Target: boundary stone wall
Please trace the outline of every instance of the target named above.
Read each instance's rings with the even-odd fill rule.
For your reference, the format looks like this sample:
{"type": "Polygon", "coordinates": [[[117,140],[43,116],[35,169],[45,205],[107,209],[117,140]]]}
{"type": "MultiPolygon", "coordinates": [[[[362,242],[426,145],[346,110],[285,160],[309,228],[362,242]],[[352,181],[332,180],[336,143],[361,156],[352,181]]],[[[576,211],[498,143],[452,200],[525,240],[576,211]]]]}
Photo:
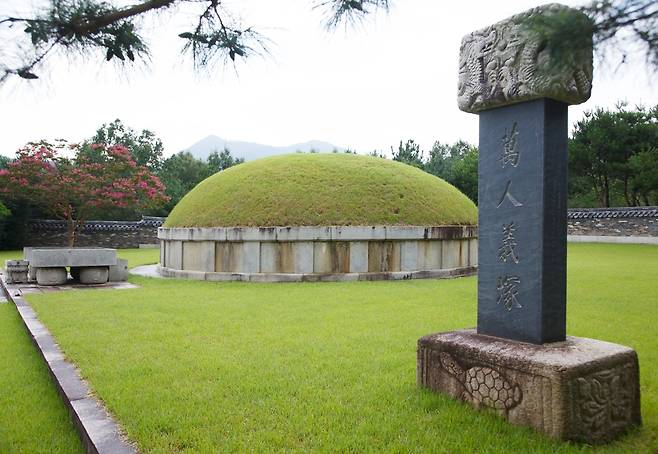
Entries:
{"type": "Polygon", "coordinates": [[[609,208],[575,209],[568,210],[568,235],[603,236],[644,236],[658,237],[658,207],[626,207],[622,208],[609,208]]]}
{"type": "MultiPolygon", "coordinates": [[[[658,237],[658,207],[628,207],[624,208],[581,208],[568,210],[568,235],[573,236],[581,236],[658,237]]],[[[137,248],[140,245],[151,244],[155,246],[159,244],[157,230],[165,221],[164,217],[144,217],[139,221],[89,221],[78,234],[77,244],[82,247],[137,248]]],[[[23,246],[42,247],[67,246],[66,222],[59,220],[44,220],[36,219],[29,223],[28,243],[23,246]]]]}
{"type": "Polygon", "coordinates": [[[222,228],[159,228],[158,236],[161,241],[159,272],[166,276],[205,280],[291,281],[402,279],[433,277],[446,277],[474,274],[477,264],[477,226],[450,226],[430,227],[408,226],[332,226],[328,227],[278,227],[260,228],[244,227],[222,228]]]}
{"type": "MultiPolygon", "coordinates": [[[[77,233],[76,246],[83,247],[128,248],[137,248],[141,244],[158,244],[157,233],[157,228],[163,224],[165,218],[144,216],[138,221],[88,221],[83,227],[82,231],[77,233]]],[[[68,244],[66,220],[47,220],[37,219],[29,222],[28,227],[27,243],[23,246],[32,247],[66,247],[68,244]]]]}

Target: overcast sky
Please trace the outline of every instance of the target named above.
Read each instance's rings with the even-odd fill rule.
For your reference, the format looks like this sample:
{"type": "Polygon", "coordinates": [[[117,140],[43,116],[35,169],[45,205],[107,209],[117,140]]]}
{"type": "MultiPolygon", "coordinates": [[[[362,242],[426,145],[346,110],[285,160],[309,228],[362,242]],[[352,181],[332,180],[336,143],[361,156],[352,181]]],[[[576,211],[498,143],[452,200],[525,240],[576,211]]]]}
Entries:
{"type": "MultiPolygon", "coordinates": [[[[255,57],[233,67],[219,67],[206,74],[195,74],[190,59],[181,57],[179,33],[191,30],[194,17],[189,13],[171,11],[147,23],[143,34],[151,45],[152,61],[149,67],[121,72],[98,56],[80,61],[53,58],[38,81],[13,80],[0,87],[0,153],[12,156],[18,147],[31,140],[62,137],[75,142],[90,137],[100,125],[119,118],[128,126],[153,130],[165,143],[165,155],[173,154],[212,134],[228,139],[249,141],[272,145],[285,145],[315,139],[367,153],[374,149],[387,151],[401,139],[414,138],[426,150],[437,140],[450,143],[461,138],[477,144],[478,137],[477,116],[459,111],[456,100],[458,49],[463,35],[543,2],[520,0],[500,2],[484,1],[394,0],[390,13],[371,17],[359,27],[328,32],[322,27],[322,11],[312,10],[313,0],[232,0],[234,11],[272,40],[269,58],[255,57]]],[[[584,111],[598,106],[613,107],[618,100],[652,105],[658,102],[657,83],[640,63],[627,64],[617,71],[603,70],[595,59],[593,96],[586,104],[570,107],[570,121],[580,120],[584,111]]],[[[1,0],[0,15],[26,8],[27,1],[1,0]]]]}

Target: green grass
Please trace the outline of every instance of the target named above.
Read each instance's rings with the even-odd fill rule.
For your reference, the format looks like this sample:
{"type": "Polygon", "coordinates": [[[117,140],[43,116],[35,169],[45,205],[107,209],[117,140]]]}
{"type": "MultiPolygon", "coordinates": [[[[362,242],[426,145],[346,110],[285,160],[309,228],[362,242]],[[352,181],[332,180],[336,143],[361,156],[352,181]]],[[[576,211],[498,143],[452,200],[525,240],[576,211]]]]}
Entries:
{"type": "Polygon", "coordinates": [[[0,304],[0,452],[33,453],[68,453],[83,452],[81,444],[66,410],[51,380],[45,365],[29,338],[14,306],[9,304],[0,304]]]}
{"type": "MultiPolygon", "coordinates": [[[[10,304],[0,304],[0,453],[69,453],[84,452],[75,429],[50,377],[45,364],[32,343],[14,306],[10,304]]],[[[158,250],[143,250],[120,250],[118,255],[129,260],[130,266],[155,262],[158,258],[158,250]]],[[[22,251],[0,251],[0,266],[4,266],[4,260],[22,258],[22,251]]]]}
{"type": "MultiPolygon", "coordinates": [[[[421,335],[475,325],[476,279],[284,284],[217,283],[133,278],[143,288],[110,292],[64,292],[29,297],[39,315],[100,396],[143,452],[293,451],[482,452],[588,452],[588,447],[554,442],[526,428],[513,427],[496,416],[415,387],[415,343],[421,335]]],[[[652,452],[658,444],[658,349],[656,344],[658,247],[635,245],[601,245],[569,244],[569,334],[623,343],[636,349],[640,357],[643,428],[600,450],[604,452],[652,452]]]]}
{"type": "Polygon", "coordinates": [[[358,225],[454,225],[477,224],[477,209],[469,199],[453,186],[438,178],[413,167],[386,159],[346,154],[293,154],[265,158],[235,166],[208,178],[187,194],[171,212],[165,224],[167,227],[261,226],[358,225]]]}

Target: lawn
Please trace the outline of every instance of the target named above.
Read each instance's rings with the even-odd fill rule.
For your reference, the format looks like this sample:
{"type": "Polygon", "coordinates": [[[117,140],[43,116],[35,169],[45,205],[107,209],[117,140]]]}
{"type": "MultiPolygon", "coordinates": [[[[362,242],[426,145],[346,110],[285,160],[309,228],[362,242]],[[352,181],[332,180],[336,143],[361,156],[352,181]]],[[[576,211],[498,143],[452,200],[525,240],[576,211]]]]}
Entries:
{"type": "MultiPolygon", "coordinates": [[[[130,278],[143,287],[134,290],[61,292],[27,297],[42,319],[94,389],[143,452],[291,451],[484,452],[583,452],[587,447],[554,442],[528,429],[513,427],[491,413],[474,411],[465,405],[415,387],[415,350],[418,337],[433,332],[467,327],[475,325],[476,278],[380,282],[270,284],[200,282],[130,278]]],[[[600,451],[613,452],[652,452],[658,445],[658,351],[656,342],[658,254],[656,246],[569,244],[569,334],[618,342],[636,348],[640,359],[644,427],[600,451]]]]}
{"type": "MultiPolygon", "coordinates": [[[[10,304],[0,304],[0,453],[69,453],[84,452],[74,427],[49,375],[46,366],[31,341],[15,308],[10,304]]],[[[152,263],[158,259],[158,250],[121,250],[119,256],[128,259],[132,267],[144,263],[152,263]]],[[[4,260],[23,257],[21,251],[0,251],[0,266],[4,266],[4,260]]]]}

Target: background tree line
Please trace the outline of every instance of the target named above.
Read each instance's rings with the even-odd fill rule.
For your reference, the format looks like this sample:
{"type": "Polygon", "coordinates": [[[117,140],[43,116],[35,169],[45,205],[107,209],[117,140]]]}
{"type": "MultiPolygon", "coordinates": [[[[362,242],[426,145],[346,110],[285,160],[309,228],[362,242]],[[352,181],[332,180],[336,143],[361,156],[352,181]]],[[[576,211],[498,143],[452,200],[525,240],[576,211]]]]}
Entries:
{"type": "MultiPolygon", "coordinates": [[[[51,162],[53,168],[59,164],[59,159],[66,161],[66,166],[60,166],[62,178],[69,178],[62,172],[80,172],[84,169],[94,169],[95,164],[107,169],[109,163],[107,150],[117,146],[124,147],[128,151],[136,169],[146,169],[162,183],[164,192],[161,203],[147,205],[116,203],[95,203],[89,199],[85,205],[86,219],[109,220],[139,220],[143,215],[166,216],[180,199],[201,181],[215,173],[242,162],[243,159],[233,157],[228,149],[212,152],[206,161],[198,159],[188,152],[181,152],[164,159],[163,154],[164,148],[161,140],[151,131],[145,129],[139,132],[125,125],[118,119],[110,123],[102,125],[92,137],[75,146],[75,155],[70,159],[66,157],[67,151],[62,147],[43,141],[31,143],[18,152],[15,159],[0,155],[0,173],[12,169],[12,163],[17,162],[25,149],[30,149],[30,158],[34,158],[44,144],[49,149],[62,149],[57,158],[44,160],[41,164],[47,171],[48,167],[44,162],[51,162]]],[[[52,218],[56,197],[37,197],[37,193],[29,197],[20,197],[22,190],[12,183],[8,193],[0,194],[0,249],[22,247],[25,241],[28,220],[36,218],[52,218]]],[[[115,179],[125,178],[125,175],[115,174],[115,179]]],[[[55,179],[49,183],[55,191],[55,179]]],[[[79,174],[71,179],[82,181],[79,174]]],[[[72,187],[77,187],[76,181],[71,181],[72,187]]],[[[38,176],[40,172],[32,172],[32,176],[38,176]]],[[[108,192],[116,195],[117,190],[108,192]]],[[[76,203],[78,210],[83,206],[76,203]]],[[[80,190],[81,197],[86,191],[80,190]]],[[[91,172],[84,172],[87,177],[91,172]]]]}
{"type": "MultiPolygon", "coordinates": [[[[650,108],[640,106],[630,109],[622,102],[613,110],[597,109],[587,112],[582,120],[576,123],[568,143],[569,163],[569,207],[658,206],[658,105],[650,108]]],[[[414,140],[407,140],[391,151],[393,160],[409,164],[448,181],[477,203],[477,174],[478,148],[461,140],[450,145],[436,142],[428,152],[424,152],[414,140]]]]}
{"type": "MultiPolygon", "coordinates": [[[[631,109],[621,102],[614,110],[598,108],[585,114],[584,118],[575,125],[568,143],[569,157],[569,207],[596,207],[658,205],[658,105],[651,108],[639,106],[631,109]]],[[[168,200],[157,208],[137,209],[133,207],[106,206],[93,212],[96,219],[140,219],[142,215],[166,216],[184,195],[205,178],[242,162],[227,149],[213,151],[207,160],[196,159],[190,152],[180,152],[164,159],[162,141],[150,130],[136,131],[116,120],[100,127],[92,137],[80,144],[78,154],[88,163],[104,163],[103,148],[91,146],[102,142],[107,147],[121,145],[128,149],[137,166],[148,168],[163,183],[168,200]]],[[[478,148],[462,140],[451,144],[435,142],[429,151],[424,151],[413,139],[399,142],[397,148],[391,148],[392,159],[414,166],[443,179],[452,184],[477,203],[478,181],[478,148]]],[[[0,195],[0,244],[4,247],[17,247],[23,244],[26,224],[29,219],[48,216],[41,207],[22,201],[10,201],[0,195]]],[[[12,159],[0,154],[0,169],[6,169],[12,159]]],[[[385,157],[383,153],[373,151],[374,156],[385,157]]]]}

